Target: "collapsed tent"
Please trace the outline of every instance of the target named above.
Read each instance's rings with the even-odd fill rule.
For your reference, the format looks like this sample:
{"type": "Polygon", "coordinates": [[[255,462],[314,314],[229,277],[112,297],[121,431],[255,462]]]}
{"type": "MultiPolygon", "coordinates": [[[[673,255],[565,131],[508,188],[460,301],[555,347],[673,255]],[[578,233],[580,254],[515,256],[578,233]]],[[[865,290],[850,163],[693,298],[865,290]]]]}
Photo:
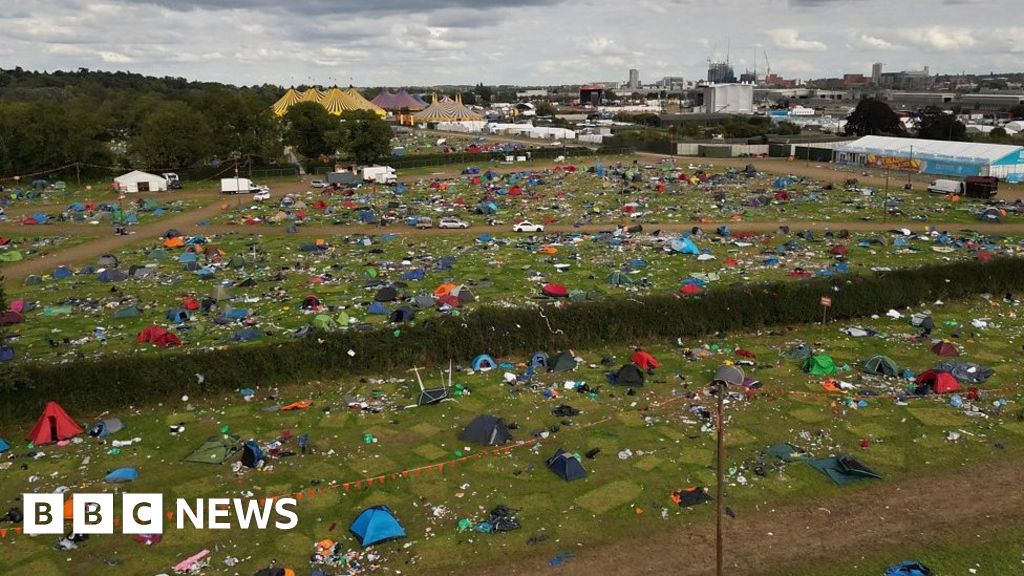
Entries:
{"type": "Polygon", "coordinates": [[[139,475],[135,468],[128,467],[124,467],[115,470],[106,475],[104,480],[109,483],[125,483],[137,480],[139,475]]]}
{"type": "Polygon", "coordinates": [[[645,374],[639,367],[632,363],[630,363],[621,367],[614,375],[613,384],[633,387],[636,386],[643,386],[645,381],[645,374]]]}
{"type": "Polygon", "coordinates": [[[880,479],[881,476],[850,456],[839,456],[806,460],[808,464],[830,478],[838,485],[843,486],[863,480],[870,479],[880,479]]]}
{"type": "Polygon", "coordinates": [[[404,529],[387,506],[380,505],[369,508],[360,513],[350,526],[350,531],[359,541],[361,545],[365,547],[386,541],[405,537],[406,533],[404,529]]]}
{"type": "Polygon", "coordinates": [[[485,445],[492,446],[503,444],[511,440],[511,434],[503,419],[492,415],[484,414],[477,417],[467,425],[459,435],[459,439],[468,442],[473,442],[485,445]]]}
{"type": "Polygon", "coordinates": [[[237,453],[240,449],[239,444],[240,440],[238,436],[228,435],[212,436],[190,454],[183,459],[187,462],[210,464],[221,464],[237,453]]]}
{"type": "Polygon", "coordinates": [[[93,437],[104,438],[123,429],[124,425],[120,419],[114,418],[106,418],[108,419],[103,419],[94,424],[89,430],[89,435],[93,437]]]}
{"type": "Polygon", "coordinates": [[[263,452],[258,443],[251,440],[243,444],[241,461],[244,466],[251,468],[256,468],[264,458],[263,452]]]}
{"type": "Polygon", "coordinates": [[[174,334],[161,327],[155,325],[151,325],[143,329],[138,335],[136,341],[139,343],[149,343],[164,348],[181,345],[181,340],[174,334]]]}
{"type": "Polygon", "coordinates": [[[83,433],[84,431],[63,409],[57,402],[49,401],[45,406],[37,422],[26,438],[35,445],[42,445],[54,443],[65,440],[83,433]]]}
{"type": "Polygon", "coordinates": [[[564,480],[569,481],[577,480],[586,476],[587,472],[582,465],[579,459],[560,448],[546,462],[546,467],[564,480]]]}

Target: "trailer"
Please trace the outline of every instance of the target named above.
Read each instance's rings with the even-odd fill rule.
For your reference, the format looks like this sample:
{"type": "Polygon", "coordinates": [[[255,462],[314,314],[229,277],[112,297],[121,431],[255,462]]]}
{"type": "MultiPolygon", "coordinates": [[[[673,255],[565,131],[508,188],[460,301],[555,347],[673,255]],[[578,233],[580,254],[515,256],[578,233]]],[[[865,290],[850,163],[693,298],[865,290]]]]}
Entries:
{"type": "Polygon", "coordinates": [[[361,181],[358,175],[348,171],[335,171],[327,174],[327,182],[330,184],[336,184],[340,186],[353,186],[358,185],[361,181]]]}

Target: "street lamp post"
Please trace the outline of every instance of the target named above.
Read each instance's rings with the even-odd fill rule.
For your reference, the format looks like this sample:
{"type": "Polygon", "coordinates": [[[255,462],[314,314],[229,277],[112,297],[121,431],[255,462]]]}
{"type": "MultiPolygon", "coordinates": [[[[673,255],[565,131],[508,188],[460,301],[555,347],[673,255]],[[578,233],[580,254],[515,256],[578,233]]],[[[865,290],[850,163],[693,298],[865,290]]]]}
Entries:
{"type": "Polygon", "coordinates": [[[725,449],[724,438],[724,398],[728,385],[739,386],[743,384],[745,376],[741,369],[732,365],[723,365],[716,370],[712,383],[713,390],[717,396],[716,431],[717,454],[716,481],[716,576],[723,576],[724,572],[723,553],[723,532],[724,492],[725,449]]]}

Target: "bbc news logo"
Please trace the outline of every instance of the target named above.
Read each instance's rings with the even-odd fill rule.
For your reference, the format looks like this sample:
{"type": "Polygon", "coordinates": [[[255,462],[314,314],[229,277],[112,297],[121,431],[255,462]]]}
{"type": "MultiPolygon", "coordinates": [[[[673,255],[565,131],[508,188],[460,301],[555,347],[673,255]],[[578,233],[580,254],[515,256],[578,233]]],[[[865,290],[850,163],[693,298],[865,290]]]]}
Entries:
{"type": "MultiPolygon", "coordinates": [[[[114,494],[100,493],[75,493],[71,500],[72,532],[79,534],[114,534],[116,524],[120,524],[120,532],[126,534],[162,534],[164,530],[164,518],[173,519],[178,530],[190,526],[195,529],[224,530],[236,528],[265,530],[269,529],[288,530],[295,528],[298,522],[295,497],[263,500],[216,498],[190,500],[181,498],[175,500],[173,516],[164,512],[164,495],[156,493],[125,493],[121,495],[121,514],[119,523],[114,520],[117,516],[114,494]]],[[[25,508],[23,532],[27,534],[64,534],[64,496],[60,494],[33,494],[22,494],[25,508]]]]}

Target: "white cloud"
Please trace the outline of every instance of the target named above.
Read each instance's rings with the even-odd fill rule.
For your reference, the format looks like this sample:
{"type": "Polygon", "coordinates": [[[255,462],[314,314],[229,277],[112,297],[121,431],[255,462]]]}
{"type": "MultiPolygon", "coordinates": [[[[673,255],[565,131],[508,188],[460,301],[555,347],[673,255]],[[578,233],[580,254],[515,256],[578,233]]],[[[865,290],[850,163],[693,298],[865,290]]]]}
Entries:
{"type": "Polygon", "coordinates": [[[933,26],[925,28],[911,28],[899,30],[897,34],[906,42],[917,47],[943,52],[964,50],[973,47],[977,42],[974,31],[960,27],[948,26],[933,26]]]}
{"type": "Polygon", "coordinates": [[[883,38],[863,33],[861,33],[855,38],[857,47],[876,50],[892,50],[896,48],[896,45],[889,41],[883,38]]]}
{"type": "Polygon", "coordinates": [[[111,51],[102,50],[97,53],[103,61],[110,63],[130,63],[134,62],[134,59],[122,53],[111,51]]]}
{"type": "Polygon", "coordinates": [[[799,37],[799,32],[794,29],[785,28],[783,29],[775,29],[768,32],[776,47],[788,50],[797,51],[826,51],[828,48],[825,44],[819,41],[806,40],[799,37]]]}

